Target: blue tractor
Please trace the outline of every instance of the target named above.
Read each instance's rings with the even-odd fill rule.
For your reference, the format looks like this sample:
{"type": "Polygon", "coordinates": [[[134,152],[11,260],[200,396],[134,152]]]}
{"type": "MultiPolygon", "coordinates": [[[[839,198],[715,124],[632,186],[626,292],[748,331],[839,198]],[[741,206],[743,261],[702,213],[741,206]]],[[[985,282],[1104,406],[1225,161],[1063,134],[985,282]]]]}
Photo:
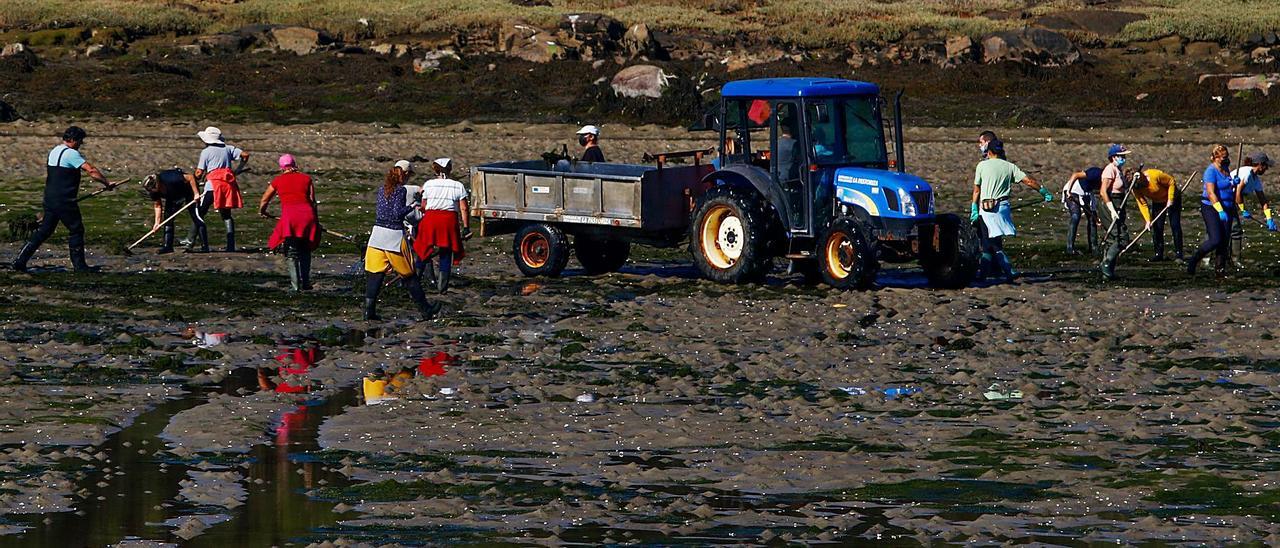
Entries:
{"type": "Polygon", "coordinates": [[[955,289],[969,285],[976,275],[979,259],[978,237],[971,225],[955,215],[936,215],[931,184],[904,171],[901,123],[900,92],[894,100],[892,124],[885,124],[886,101],[875,84],[840,79],[780,78],[729,82],[723,87],[718,111],[708,115],[702,125],[718,130],[718,165],[703,181],[688,231],[693,262],[706,278],[730,284],[761,279],[778,256],[790,259],[791,269],[837,288],[864,289],[874,284],[880,262],[918,261],[932,286],[955,289]],[[886,141],[894,143],[892,160],[886,141]]]}

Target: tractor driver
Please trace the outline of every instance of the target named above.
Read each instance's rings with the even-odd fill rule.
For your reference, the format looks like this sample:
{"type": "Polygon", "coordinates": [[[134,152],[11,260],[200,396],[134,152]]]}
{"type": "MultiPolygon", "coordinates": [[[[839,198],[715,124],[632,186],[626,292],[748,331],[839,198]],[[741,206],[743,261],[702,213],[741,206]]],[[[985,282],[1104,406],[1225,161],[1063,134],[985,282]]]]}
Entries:
{"type": "Polygon", "coordinates": [[[585,125],[577,132],[578,142],[584,148],[580,161],[587,162],[606,162],[605,158],[599,146],[599,127],[592,125],[585,125]]]}

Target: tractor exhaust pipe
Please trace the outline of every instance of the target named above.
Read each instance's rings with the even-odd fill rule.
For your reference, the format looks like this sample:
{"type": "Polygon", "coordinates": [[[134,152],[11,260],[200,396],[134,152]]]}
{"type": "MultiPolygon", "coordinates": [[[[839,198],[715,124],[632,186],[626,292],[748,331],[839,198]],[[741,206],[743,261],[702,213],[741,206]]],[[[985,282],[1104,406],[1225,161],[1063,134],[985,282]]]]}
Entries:
{"type": "Polygon", "coordinates": [[[896,162],[897,170],[901,173],[905,173],[904,156],[902,128],[902,117],[901,100],[905,90],[900,90],[895,94],[894,103],[894,126],[895,148],[896,162]]]}

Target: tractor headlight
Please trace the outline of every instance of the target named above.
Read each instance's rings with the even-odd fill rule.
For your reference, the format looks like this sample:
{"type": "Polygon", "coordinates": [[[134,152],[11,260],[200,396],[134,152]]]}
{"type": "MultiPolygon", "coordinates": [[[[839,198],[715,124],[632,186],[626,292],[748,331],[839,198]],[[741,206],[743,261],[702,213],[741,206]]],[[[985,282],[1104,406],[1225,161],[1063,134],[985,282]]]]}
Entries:
{"type": "Polygon", "coordinates": [[[905,216],[913,217],[917,215],[917,208],[911,196],[903,189],[898,189],[897,192],[899,200],[902,205],[902,211],[905,216]]]}

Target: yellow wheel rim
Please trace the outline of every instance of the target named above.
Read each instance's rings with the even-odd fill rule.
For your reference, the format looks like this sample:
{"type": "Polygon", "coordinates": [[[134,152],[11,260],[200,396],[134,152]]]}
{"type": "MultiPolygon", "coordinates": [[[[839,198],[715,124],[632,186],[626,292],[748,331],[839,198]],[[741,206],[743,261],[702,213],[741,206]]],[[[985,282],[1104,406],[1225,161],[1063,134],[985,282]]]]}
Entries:
{"type": "Polygon", "coordinates": [[[712,207],[705,217],[700,232],[700,245],[704,255],[711,265],[719,269],[728,269],[735,265],[741,257],[746,237],[742,220],[731,207],[724,205],[717,205],[712,207]]]}
{"type": "Polygon", "coordinates": [[[835,232],[829,236],[824,247],[825,263],[829,273],[835,280],[842,280],[850,276],[854,269],[858,254],[849,236],[842,232],[835,232]]]}

